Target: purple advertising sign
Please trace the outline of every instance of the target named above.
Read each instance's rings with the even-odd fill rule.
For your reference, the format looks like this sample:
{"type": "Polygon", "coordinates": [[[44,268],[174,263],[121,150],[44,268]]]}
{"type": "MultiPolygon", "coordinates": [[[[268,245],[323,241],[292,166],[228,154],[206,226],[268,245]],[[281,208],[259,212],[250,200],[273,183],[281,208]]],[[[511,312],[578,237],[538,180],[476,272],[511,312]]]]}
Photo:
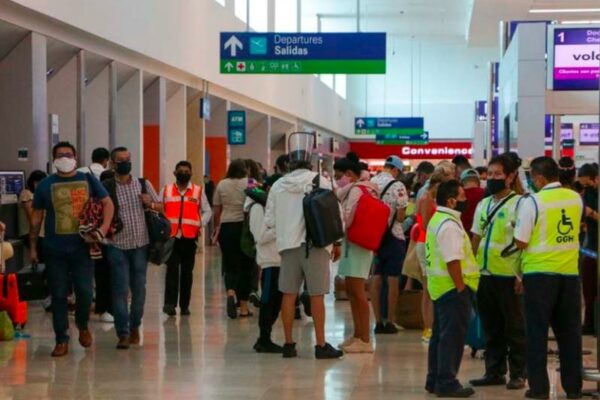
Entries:
{"type": "Polygon", "coordinates": [[[486,121],[487,119],[487,101],[483,100],[481,100],[475,102],[475,107],[476,121],[486,121]]]}
{"type": "Polygon", "coordinates": [[[554,90],[599,90],[600,64],[600,28],[563,28],[553,30],[554,40],[554,53],[553,86],[554,90]]]}
{"type": "Polygon", "coordinates": [[[600,123],[581,123],[580,126],[580,145],[598,145],[600,141],[599,142],[600,123]]]}
{"type": "MultiPolygon", "coordinates": [[[[561,123],[561,143],[570,140],[574,140],[574,127],[572,123],[561,123]]],[[[546,128],[545,133],[545,146],[552,146],[553,129],[553,125],[551,121],[551,116],[547,115],[545,124],[546,128]]]]}

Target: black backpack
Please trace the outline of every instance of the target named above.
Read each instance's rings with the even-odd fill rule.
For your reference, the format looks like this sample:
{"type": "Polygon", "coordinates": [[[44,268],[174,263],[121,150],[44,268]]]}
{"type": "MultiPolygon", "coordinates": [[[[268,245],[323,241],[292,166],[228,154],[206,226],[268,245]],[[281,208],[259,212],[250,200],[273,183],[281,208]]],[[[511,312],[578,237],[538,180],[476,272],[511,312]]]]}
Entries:
{"type": "Polygon", "coordinates": [[[339,202],[332,190],[325,189],[320,187],[320,176],[318,173],[312,181],[312,190],[305,194],[303,201],[303,211],[305,220],[306,232],[306,255],[308,259],[309,247],[324,248],[340,240],[344,237],[343,223],[341,218],[339,202]]]}

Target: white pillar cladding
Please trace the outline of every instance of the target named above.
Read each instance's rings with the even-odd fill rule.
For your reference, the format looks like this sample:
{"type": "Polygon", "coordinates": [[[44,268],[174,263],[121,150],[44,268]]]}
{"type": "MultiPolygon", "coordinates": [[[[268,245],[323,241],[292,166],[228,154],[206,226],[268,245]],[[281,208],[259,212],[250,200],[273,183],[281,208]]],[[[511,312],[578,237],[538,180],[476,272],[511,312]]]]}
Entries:
{"type": "Polygon", "coordinates": [[[29,33],[0,63],[0,91],[9,101],[0,102],[0,122],[3,153],[2,168],[7,169],[24,170],[28,173],[35,169],[46,170],[48,161],[49,147],[46,69],[47,62],[46,43],[46,38],[36,33],[29,33]],[[22,148],[28,149],[27,161],[18,161],[18,151],[22,148]]]}
{"type": "Polygon", "coordinates": [[[109,80],[108,85],[109,85],[108,102],[109,129],[108,134],[108,143],[109,149],[115,148],[116,138],[116,108],[118,85],[117,63],[113,60],[108,67],[109,80]]]}
{"type": "MultiPolygon", "coordinates": [[[[161,148],[161,186],[174,181],[173,173],[176,163],[187,158],[186,149],[187,144],[186,135],[187,137],[186,88],[184,85],[169,83],[171,90],[175,92],[167,99],[166,106],[166,128],[165,132],[161,131],[161,140],[164,144],[161,148]]],[[[199,174],[201,171],[200,165],[197,165],[199,174]]]]}
{"type": "Polygon", "coordinates": [[[86,86],[86,68],[85,51],[80,49],[76,57],[77,62],[76,83],[76,146],[80,155],[78,156],[80,165],[85,165],[86,156],[85,152],[86,126],[85,110],[86,110],[85,102],[86,86]]]}
{"type": "Polygon", "coordinates": [[[58,115],[59,129],[59,140],[64,141],[68,141],[74,144],[77,144],[77,57],[73,57],[70,61],[65,64],[62,68],[52,74],[48,80],[47,87],[47,100],[48,114],[54,114],[58,115]]]}
{"type": "Polygon", "coordinates": [[[165,138],[165,133],[167,128],[166,123],[166,79],[162,77],[158,77],[144,90],[143,97],[143,124],[158,126],[159,134],[159,151],[158,155],[161,159],[161,161],[158,169],[159,177],[161,176],[163,167],[164,159],[162,156],[166,145],[165,138]]]}
{"type": "Polygon", "coordinates": [[[115,115],[116,132],[114,146],[125,146],[130,150],[133,170],[134,175],[142,176],[143,168],[143,83],[141,70],[136,70],[132,76],[118,89],[116,98],[115,115]]]}
{"type": "Polygon", "coordinates": [[[88,81],[85,90],[85,140],[84,138],[85,147],[81,151],[82,156],[85,155],[85,158],[80,158],[79,163],[83,166],[91,164],[91,156],[92,152],[95,148],[102,147],[109,148],[109,142],[110,121],[109,108],[110,101],[109,96],[110,69],[107,65],[92,81],[88,81]]]}
{"type": "Polygon", "coordinates": [[[204,120],[200,119],[199,114],[200,101],[201,95],[186,105],[186,159],[192,163],[193,173],[192,181],[197,184],[203,184],[203,177],[206,171],[205,162],[205,139],[206,125],[204,120]]]}
{"type": "Polygon", "coordinates": [[[258,121],[251,125],[248,123],[250,112],[247,110],[246,115],[247,120],[246,145],[230,145],[231,155],[232,160],[237,158],[248,159],[252,159],[260,163],[267,169],[271,162],[270,160],[271,146],[270,123],[270,117],[262,115],[259,117],[258,121]]]}
{"type": "Polygon", "coordinates": [[[545,117],[546,63],[545,59],[546,37],[546,28],[545,23],[527,23],[520,24],[500,64],[500,71],[499,126],[501,143],[506,142],[506,131],[510,133],[508,140],[511,149],[517,150],[523,160],[544,154],[545,117]]]}

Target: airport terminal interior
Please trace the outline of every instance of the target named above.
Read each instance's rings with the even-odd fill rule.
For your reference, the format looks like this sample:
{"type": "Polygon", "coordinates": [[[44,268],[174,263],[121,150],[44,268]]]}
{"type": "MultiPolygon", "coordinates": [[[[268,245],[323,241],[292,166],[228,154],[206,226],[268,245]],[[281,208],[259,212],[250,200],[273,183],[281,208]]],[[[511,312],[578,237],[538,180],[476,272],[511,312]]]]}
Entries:
{"type": "Polygon", "coordinates": [[[328,399],[530,398],[543,399],[600,398],[598,239],[600,128],[600,1],[591,0],[0,0],[0,400],[51,399],[328,399]]]}

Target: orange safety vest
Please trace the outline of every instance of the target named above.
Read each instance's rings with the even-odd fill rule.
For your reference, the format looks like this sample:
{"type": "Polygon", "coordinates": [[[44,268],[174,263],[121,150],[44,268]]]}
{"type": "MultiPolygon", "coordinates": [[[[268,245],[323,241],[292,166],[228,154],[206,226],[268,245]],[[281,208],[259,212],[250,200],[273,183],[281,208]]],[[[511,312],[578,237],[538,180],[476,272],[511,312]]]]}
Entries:
{"type": "Polygon", "coordinates": [[[176,184],[170,184],[165,187],[164,194],[164,214],[171,223],[171,237],[175,237],[181,228],[182,237],[187,238],[197,238],[201,225],[201,219],[200,206],[202,186],[192,184],[190,188],[188,188],[182,197],[176,184]]]}

